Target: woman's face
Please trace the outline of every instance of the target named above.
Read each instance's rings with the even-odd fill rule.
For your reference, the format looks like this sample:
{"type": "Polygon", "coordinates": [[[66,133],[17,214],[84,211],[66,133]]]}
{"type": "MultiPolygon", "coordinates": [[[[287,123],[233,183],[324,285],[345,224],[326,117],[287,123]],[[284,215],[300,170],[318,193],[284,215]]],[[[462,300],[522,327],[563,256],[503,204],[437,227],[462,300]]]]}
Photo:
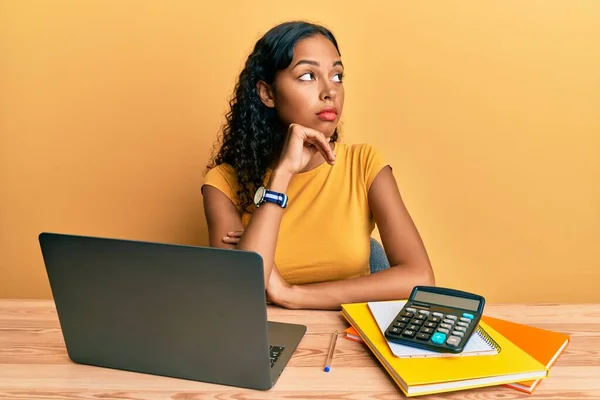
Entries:
{"type": "Polygon", "coordinates": [[[327,137],[332,136],[341,116],[344,104],[343,67],[338,52],[333,44],[328,39],[320,34],[300,40],[295,46],[293,59],[287,69],[277,72],[273,87],[259,91],[264,104],[275,109],[280,119],[286,127],[293,122],[321,132],[327,137]],[[265,102],[265,95],[271,96],[265,102]],[[270,91],[268,95],[265,90],[270,91]]]}

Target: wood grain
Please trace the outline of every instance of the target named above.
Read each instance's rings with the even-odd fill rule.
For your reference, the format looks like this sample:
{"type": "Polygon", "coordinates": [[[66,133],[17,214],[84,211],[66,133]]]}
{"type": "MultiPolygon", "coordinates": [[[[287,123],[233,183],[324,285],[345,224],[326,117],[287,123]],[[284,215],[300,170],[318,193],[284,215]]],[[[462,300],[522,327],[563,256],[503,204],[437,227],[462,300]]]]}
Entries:
{"type": "MultiPolygon", "coordinates": [[[[215,398],[220,399],[378,399],[382,400],[403,398],[402,393],[364,345],[340,338],[337,344],[331,373],[322,372],[332,330],[344,330],[348,326],[338,312],[324,311],[286,310],[269,306],[269,318],[274,321],[304,323],[308,328],[307,333],[274,388],[267,392],[256,391],[191,381],[75,364],[69,361],[53,302],[45,300],[0,300],[0,399],[118,399],[122,400],[157,399],[190,400],[215,398]]],[[[572,342],[551,370],[551,374],[531,396],[502,386],[420,397],[422,399],[600,399],[600,305],[594,304],[559,305],[555,304],[507,304],[485,306],[488,315],[571,334],[572,342]]]]}

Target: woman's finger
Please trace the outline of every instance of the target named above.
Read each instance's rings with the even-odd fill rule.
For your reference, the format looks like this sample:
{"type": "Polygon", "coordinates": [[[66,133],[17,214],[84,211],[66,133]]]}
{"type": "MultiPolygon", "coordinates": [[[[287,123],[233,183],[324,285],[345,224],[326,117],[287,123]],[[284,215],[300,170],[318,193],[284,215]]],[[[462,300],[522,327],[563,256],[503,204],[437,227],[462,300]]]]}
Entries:
{"type": "Polygon", "coordinates": [[[231,237],[235,237],[240,238],[242,236],[243,232],[244,231],[230,231],[232,232],[227,232],[227,236],[231,237]]]}
{"type": "Polygon", "coordinates": [[[239,238],[235,238],[226,236],[222,238],[222,240],[224,243],[233,244],[238,244],[240,240],[239,238]]]}
{"type": "Polygon", "coordinates": [[[326,160],[333,162],[335,159],[335,155],[331,149],[329,142],[330,139],[326,138],[324,134],[318,131],[293,123],[290,126],[289,131],[292,133],[300,134],[304,136],[303,141],[308,142],[314,145],[317,150],[321,152],[326,160]]]}
{"type": "Polygon", "coordinates": [[[328,140],[318,134],[313,135],[307,135],[306,142],[309,143],[315,147],[317,151],[319,151],[327,162],[333,165],[335,162],[335,155],[329,144],[328,140]]]}
{"type": "Polygon", "coordinates": [[[323,150],[327,156],[325,158],[326,160],[335,161],[335,155],[329,144],[330,139],[325,137],[322,133],[311,129],[306,129],[305,133],[309,139],[312,139],[316,141],[315,143],[319,145],[319,148],[323,150]]]}

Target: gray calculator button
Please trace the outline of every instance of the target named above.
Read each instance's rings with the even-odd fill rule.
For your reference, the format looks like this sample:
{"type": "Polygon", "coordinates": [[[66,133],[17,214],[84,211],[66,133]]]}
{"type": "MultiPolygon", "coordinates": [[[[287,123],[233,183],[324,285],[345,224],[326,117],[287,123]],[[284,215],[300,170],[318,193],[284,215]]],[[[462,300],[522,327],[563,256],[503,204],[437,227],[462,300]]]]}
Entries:
{"type": "Polygon", "coordinates": [[[451,336],[447,339],[446,343],[450,346],[457,346],[460,344],[461,338],[457,336],[451,336]]]}
{"type": "Polygon", "coordinates": [[[439,325],[441,326],[439,327],[447,329],[452,329],[452,325],[448,324],[445,324],[443,323],[439,325]]]}
{"type": "Polygon", "coordinates": [[[455,336],[464,337],[464,332],[456,331],[456,330],[452,332],[452,335],[455,336]]]}
{"type": "Polygon", "coordinates": [[[472,321],[468,318],[462,317],[461,316],[460,321],[468,323],[469,323],[472,321]]]}
{"type": "Polygon", "coordinates": [[[444,318],[443,323],[448,324],[453,324],[456,322],[453,320],[449,319],[445,319],[444,318]]]}
{"type": "Polygon", "coordinates": [[[406,311],[408,312],[415,313],[416,311],[416,309],[412,308],[407,308],[406,311]]]}
{"type": "Polygon", "coordinates": [[[435,312],[434,311],[433,316],[441,318],[445,317],[444,316],[442,313],[438,312],[435,312]]]}
{"type": "Polygon", "coordinates": [[[458,322],[457,324],[458,326],[467,327],[469,326],[469,324],[464,322],[458,322]]]}
{"type": "Polygon", "coordinates": [[[410,325],[409,325],[407,329],[411,330],[418,331],[420,327],[416,325],[412,324],[410,325]]]}
{"type": "Polygon", "coordinates": [[[457,317],[453,315],[446,315],[446,318],[449,319],[453,320],[457,320],[457,317]]]}
{"type": "Polygon", "coordinates": [[[463,332],[466,332],[467,329],[463,327],[456,327],[455,330],[463,332]]]}
{"type": "Polygon", "coordinates": [[[438,328],[437,331],[438,332],[444,333],[447,334],[449,333],[449,330],[447,329],[442,328],[438,328]]]}
{"type": "Polygon", "coordinates": [[[419,310],[419,313],[423,315],[429,315],[430,313],[429,311],[423,310],[419,310]]]}

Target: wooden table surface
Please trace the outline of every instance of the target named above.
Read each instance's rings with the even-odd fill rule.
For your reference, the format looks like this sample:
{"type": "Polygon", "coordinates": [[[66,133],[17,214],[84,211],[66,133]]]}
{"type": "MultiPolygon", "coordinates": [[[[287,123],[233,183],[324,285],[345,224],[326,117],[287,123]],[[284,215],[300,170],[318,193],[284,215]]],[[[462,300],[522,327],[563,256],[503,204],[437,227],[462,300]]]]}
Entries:
{"type": "MultiPolygon", "coordinates": [[[[68,359],[53,302],[48,300],[0,300],[0,399],[144,399],[163,399],[190,400],[210,398],[227,399],[262,399],[266,398],[289,399],[394,399],[405,397],[365,346],[339,337],[331,372],[326,373],[322,371],[332,331],[345,329],[347,324],[338,312],[324,311],[289,310],[269,307],[269,320],[302,323],[308,326],[308,331],[274,388],[265,392],[75,364],[68,359]]],[[[600,399],[600,304],[563,305],[549,304],[512,304],[508,305],[486,305],[486,315],[571,334],[571,343],[552,369],[550,376],[540,384],[532,396],[501,386],[419,397],[419,399],[441,398],[456,399],[512,399],[519,398],[552,399],[600,399]]]]}

